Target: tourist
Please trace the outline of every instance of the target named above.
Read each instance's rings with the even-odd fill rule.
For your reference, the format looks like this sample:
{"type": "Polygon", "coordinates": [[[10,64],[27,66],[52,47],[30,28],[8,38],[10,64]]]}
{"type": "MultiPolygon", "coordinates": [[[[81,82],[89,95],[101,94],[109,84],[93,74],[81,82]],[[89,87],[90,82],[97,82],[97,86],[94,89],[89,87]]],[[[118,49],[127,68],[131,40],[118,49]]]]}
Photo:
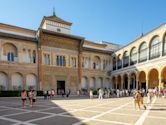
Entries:
{"type": "Polygon", "coordinates": [[[29,103],[30,107],[32,107],[32,91],[31,89],[28,93],[29,103]]]}
{"type": "Polygon", "coordinates": [[[141,106],[142,104],[145,110],[146,108],[146,107],[144,103],[144,91],[140,91],[141,96],[140,100],[141,106]]]}
{"type": "Polygon", "coordinates": [[[51,90],[48,90],[48,99],[51,99],[51,90]]]}
{"type": "Polygon", "coordinates": [[[55,95],[55,90],[53,88],[51,91],[51,97],[52,99],[55,95]]]}
{"type": "Polygon", "coordinates": [[[68,91],[66,95],[67,99],[69,97],[70,93],[70,89],[68,89],[68,91]]]}
{"type": "Polygon", "coordinates": [[[36,101],[36,96],[37,94],[35,90],[32,90],[32,102],[31,107],[33,107],[36,101]]]}
{"type": "Polygon", "coordinates": [[[89,93],[90,99],[93,99],[93,90],[91,88],[89,93]]]}
{"type": "Polygon", "coordinates": [[[134,100],[135,108],[136,110],[136,106],[137,104],[139,109],[137,110],[140,110],[140,106],[141,96],[140,92],[137,90],[136,89],[134,96],[134,100]]]}
{"type": "Polygon", "coordinates": [[[116,92],[117,94],[117,98],[121,97],[120,96],[120,92],[118,88],[116,92]]]}
{"type": "Polygon", "coordinates": [[[101,87],[99,90],[99,99],[103,99],[103,89],[101,87]]]}
{"type": "Polygon", "coordinates": [[[25,108],[25,104],[27,99],[27,92],[24,88],[24,90],[22,90],[21,95],[22,103],[22,107],[25,108]]]}
{"type": "Polygon", "coordinates": [[[80,90],[77,90],[77,96],[80,96],[80,90]]]}
{"type": "Polygon", "coordinates": [[[47,98],[47,91],[45,90],[43,91],[44,99],[45,101],[47,98]]]}
{"type": "Polygon", "coordinates": [[[147,104],[150,105],[152,103],[153,91],[150,89],[149,88],[147,95],[147,104]]]}

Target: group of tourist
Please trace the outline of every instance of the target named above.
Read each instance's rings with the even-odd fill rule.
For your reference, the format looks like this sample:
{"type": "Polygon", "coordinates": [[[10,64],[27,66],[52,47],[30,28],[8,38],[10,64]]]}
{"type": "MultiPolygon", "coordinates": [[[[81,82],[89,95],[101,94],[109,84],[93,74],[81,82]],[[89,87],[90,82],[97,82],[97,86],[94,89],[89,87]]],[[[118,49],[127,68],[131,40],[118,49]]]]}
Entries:
{"type": "Polygon", "coordinates": [[[30,107],[33,107],[35,102],[36,102],[36,97],[37,95],[36,91],[32,89],[32,90],[27,91],[24,89],[23,91],[22,89],[21,96],[22,102],[22,106],[24,109],[26,105],[27,99],[29,99],[29,103],[30,107]]]}
{"type": "MultiPolygon", "coordinates": [[[[106,89],[105,87],[105,89],[101,88],[99,88],[97,94],[99,99],[108,98],[109,98],[111,93],[110,89],[106,89]]],[[[94,93],[92,89],[90,89],[89,94],[90,99],[93,99],[94,95],[94,93]]]]}
{"type": "Polygon", "coordinates": [[[43,93],[45,101],[47,99],[52,99],[55,95],[55,90],[53,89],[49,90],[44,90],[43,93]]]}
{"type": "Polygon", "coordinates": [[[148,89],[147,92],[147,106],[144,104],[144,98],[145,92],[141,90],[135,90],[133,95],[134,99],[135,107],[135,110],[137,105],[138,105],[138,110],[142,109],[141,108],[141,104],[144,108],[145,110],[146,108],[146,107],[150,105],[151,105],[152,101],[154,97],[158,97],[158,92],[156,88],[154,89],[148,89]]]}

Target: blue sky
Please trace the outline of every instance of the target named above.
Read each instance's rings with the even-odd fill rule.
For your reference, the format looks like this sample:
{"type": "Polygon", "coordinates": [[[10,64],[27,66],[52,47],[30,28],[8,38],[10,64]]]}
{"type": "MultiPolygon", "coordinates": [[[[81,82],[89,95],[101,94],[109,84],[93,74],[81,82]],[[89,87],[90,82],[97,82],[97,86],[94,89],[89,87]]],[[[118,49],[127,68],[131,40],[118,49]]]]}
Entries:
{"type": "Polygon", "coordinates": [[[56,12],[57,16],[58,16],[65,20],[73,23],[72,30],[72,34],[82,36],[89,40],[98,42],[105,41],[112,42],[125,45],[127,43],[131,41],[140,35],[142,31],[145,33],[155,28],[166,21],[166,0],[4,0],[0,0],[0,23],[4,23],[18,26],[22,27],[36,30],[39,26],[43,16],[47,16],[52,15],[53,7],[55,7],[56,12]]]}

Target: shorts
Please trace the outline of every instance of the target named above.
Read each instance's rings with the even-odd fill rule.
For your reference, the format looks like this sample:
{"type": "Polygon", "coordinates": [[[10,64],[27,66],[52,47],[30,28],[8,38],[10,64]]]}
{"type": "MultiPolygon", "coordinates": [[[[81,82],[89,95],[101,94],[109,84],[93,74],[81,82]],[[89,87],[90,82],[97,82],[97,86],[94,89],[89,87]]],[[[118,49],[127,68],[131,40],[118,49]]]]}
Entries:
{"type": "Polygon", "coordinates": [[[32,99],[33,102],[36,102],[36,99],[32,99]]]}
{"type": "Polygon", "coordinates": [[[26,98],[22,98],[22,101],[26,101],[26,98]]]}

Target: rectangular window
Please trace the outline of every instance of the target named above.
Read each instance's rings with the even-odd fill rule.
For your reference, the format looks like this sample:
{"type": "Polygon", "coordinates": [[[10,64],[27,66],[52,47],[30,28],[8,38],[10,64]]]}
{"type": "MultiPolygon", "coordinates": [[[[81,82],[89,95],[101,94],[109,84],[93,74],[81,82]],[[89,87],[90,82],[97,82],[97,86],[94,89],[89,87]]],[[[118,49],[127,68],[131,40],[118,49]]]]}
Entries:
{"type": "Polygon", "coordinates": [[[66,66],[66,57],[61,55],[57,55],[56,58],[56,65],[59,66],[66,66]]]}
{"type": "Polygon", "coordinates": [[[50,65],[50,55],[48,54],[44,54],[44,64],[49,65],[50,65]]]}
{"type": "Polygon", "coordinates": [[[72,57],[71,59],[72,65],[72,67],[76,67],[76,60],[77,62],[76,57],[72,57]]]}

